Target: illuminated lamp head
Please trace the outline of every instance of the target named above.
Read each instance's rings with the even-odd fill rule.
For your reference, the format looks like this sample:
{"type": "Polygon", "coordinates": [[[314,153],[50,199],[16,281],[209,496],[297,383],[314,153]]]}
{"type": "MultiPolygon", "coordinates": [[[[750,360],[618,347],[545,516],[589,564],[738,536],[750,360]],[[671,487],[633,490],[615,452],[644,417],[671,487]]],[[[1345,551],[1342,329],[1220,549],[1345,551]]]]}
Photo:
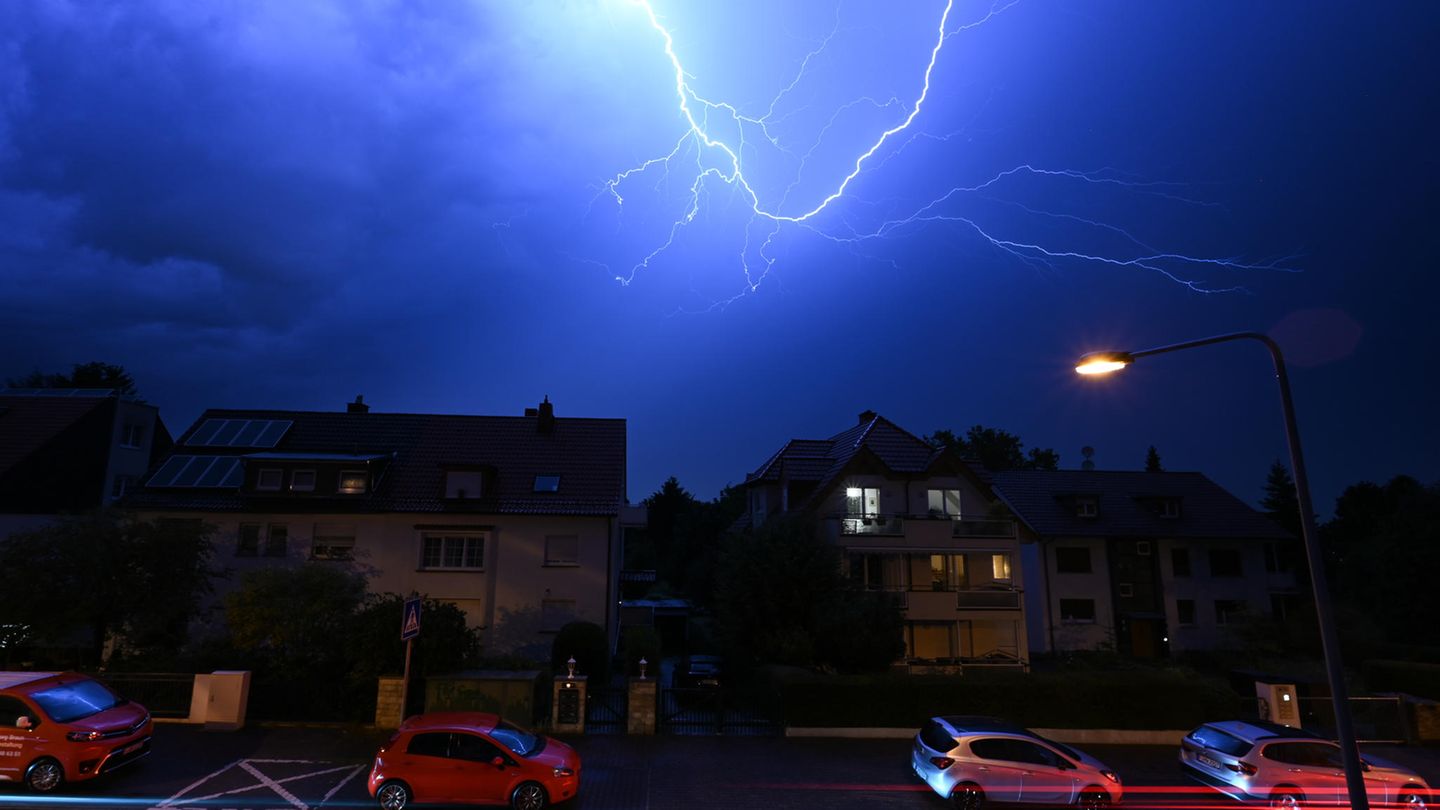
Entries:
{"type": "Polygon", "coordinates": [[[1076,372],[1085,375],[1100,375],[1110,373],[1124,368],[1132,363],[1134,359],[1130,353],[1126,352],[1104,351],[1106,352],[1094,352],[1083,355],[1075,367],[1076,372]]]}

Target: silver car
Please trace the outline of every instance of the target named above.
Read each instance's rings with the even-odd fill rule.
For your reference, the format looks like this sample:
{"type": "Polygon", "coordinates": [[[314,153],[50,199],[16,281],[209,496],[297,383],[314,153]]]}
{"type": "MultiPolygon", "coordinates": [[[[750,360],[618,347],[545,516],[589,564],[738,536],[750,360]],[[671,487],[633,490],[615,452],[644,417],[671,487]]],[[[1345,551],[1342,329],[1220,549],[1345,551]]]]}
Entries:
{"type": "Polygon", "coordinates": [[[1120,802],[1123,794],[1120,778],[1102,762],[1071,747],[1043,737],[1027,729],[993,718],[969,716],[941,716],[932,718],[918,732],[912,745],[912,769],[930,788],[962,810],[977,810],[987,802],[1068,805],[1100,809],[1120,802]]]}
{"type": "MultiPolygon", "coordinates": [[[[1268,802],[1271,806],[1289,808],[1312,804],[1348,804],[1348,792],[1340,746],[1309,732],[1264,721],[1206,722],[1183,737],[1178,760],[1183,769],[1195,778],[1240,800],[1268,802]]],[[[1389,804],[1425,808],[1431,792],[1426,782],[1413,771],[1368,754],[1362,761],[1363,775],[1368,797],[1373,804],[1389,804]]]]}

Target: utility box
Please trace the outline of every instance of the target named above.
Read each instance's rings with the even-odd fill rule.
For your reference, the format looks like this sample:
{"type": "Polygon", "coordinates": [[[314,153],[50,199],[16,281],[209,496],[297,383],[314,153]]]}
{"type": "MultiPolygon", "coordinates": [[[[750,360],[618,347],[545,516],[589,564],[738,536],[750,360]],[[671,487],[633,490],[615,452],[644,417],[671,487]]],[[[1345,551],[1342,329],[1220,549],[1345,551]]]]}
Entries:
{"type": "Polygon", "coordinates": [[[568,734],[583,734],[585,729],[587,688],[586,675],[572,676],[556,676],[554,682],[551,730],[557,733],[568,734]]]}
{"type": "Polygon", "coordinates": [[[1296,685],[1291,683],[1275,683],[1263,681],[1255,681],[1257,700],[1258,714],[1261,719],[1296,728],[1302,727],[1296,689],[1296,685]]]}
{"type": "Polygon", "coordinates": [[[191,722],[201,722],[205,730],[234,731],[245,726],[251,675],[250,671],[216,671],[207,675],[196,675],[192,692],[191,722]]]}

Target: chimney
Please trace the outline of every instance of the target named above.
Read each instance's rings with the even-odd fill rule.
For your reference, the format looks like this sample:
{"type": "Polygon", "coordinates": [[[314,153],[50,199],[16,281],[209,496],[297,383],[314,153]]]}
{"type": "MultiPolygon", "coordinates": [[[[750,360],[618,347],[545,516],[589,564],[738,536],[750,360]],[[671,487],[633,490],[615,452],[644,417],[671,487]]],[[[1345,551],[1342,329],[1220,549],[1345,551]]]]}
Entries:
{"type": "Polygon", "coordinates": [[[871,410],[867,410],[859,413],[859,424],[866,424],[872,421],[877,417],[877,413],[871,410]]]}
{"type": "Polygon", "coordinates": [[[363,402],[363,395],[357,395],[355,401],[347,404],[346,413],[367,413],[370,407],[363,402]]]}
{"type": "Polygon", "coordinates": [[[553,411],[553,405],[548,401],[548,394],[539,406],[538,410],[537,427],[537,431],[541,434],[549,434],[553,432],[555,419],[553,411]]]}

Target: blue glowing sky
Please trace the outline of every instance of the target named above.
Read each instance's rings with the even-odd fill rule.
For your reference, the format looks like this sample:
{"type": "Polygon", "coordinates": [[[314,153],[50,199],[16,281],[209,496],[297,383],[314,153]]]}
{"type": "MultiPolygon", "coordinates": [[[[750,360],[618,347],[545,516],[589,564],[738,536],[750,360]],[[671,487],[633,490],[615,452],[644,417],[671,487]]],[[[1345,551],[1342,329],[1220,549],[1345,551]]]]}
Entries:
{"type": "Polygon", "coordinates": [[[1247,343],[1155,358],[1104,384],[1076,378],[1072,360],[1089,349],[1146,347],[1229,331],[1272,331],[1287,350],[1318,509],[1326,514],[1344,485],[1405,473],[1440,480],[1440,436],[1423,361],[1436,345],[1440,99],[1440,6],[1428,3],[1013,2],[813,0],[653,1],[653,9],[623,0],[500,2],[65,2],[0,3],[0,379],[96,359],[124,365],[177,433],[207,407],[339,408],[359,393],[378,411],[518,414],[548,394],[559,415],[628,418],[631,500],[643,499],[671,474],[702,498],[743,477],[790,437],[828,437],[871,408],[918,434],[980,423],[1009,430],[1077,468],[1088,444],[1100,468],[1139,469],[1152,443],[1170,470],[1201,470],[1251,502],[1285,445],[1267,356],[1247,343]]]}

